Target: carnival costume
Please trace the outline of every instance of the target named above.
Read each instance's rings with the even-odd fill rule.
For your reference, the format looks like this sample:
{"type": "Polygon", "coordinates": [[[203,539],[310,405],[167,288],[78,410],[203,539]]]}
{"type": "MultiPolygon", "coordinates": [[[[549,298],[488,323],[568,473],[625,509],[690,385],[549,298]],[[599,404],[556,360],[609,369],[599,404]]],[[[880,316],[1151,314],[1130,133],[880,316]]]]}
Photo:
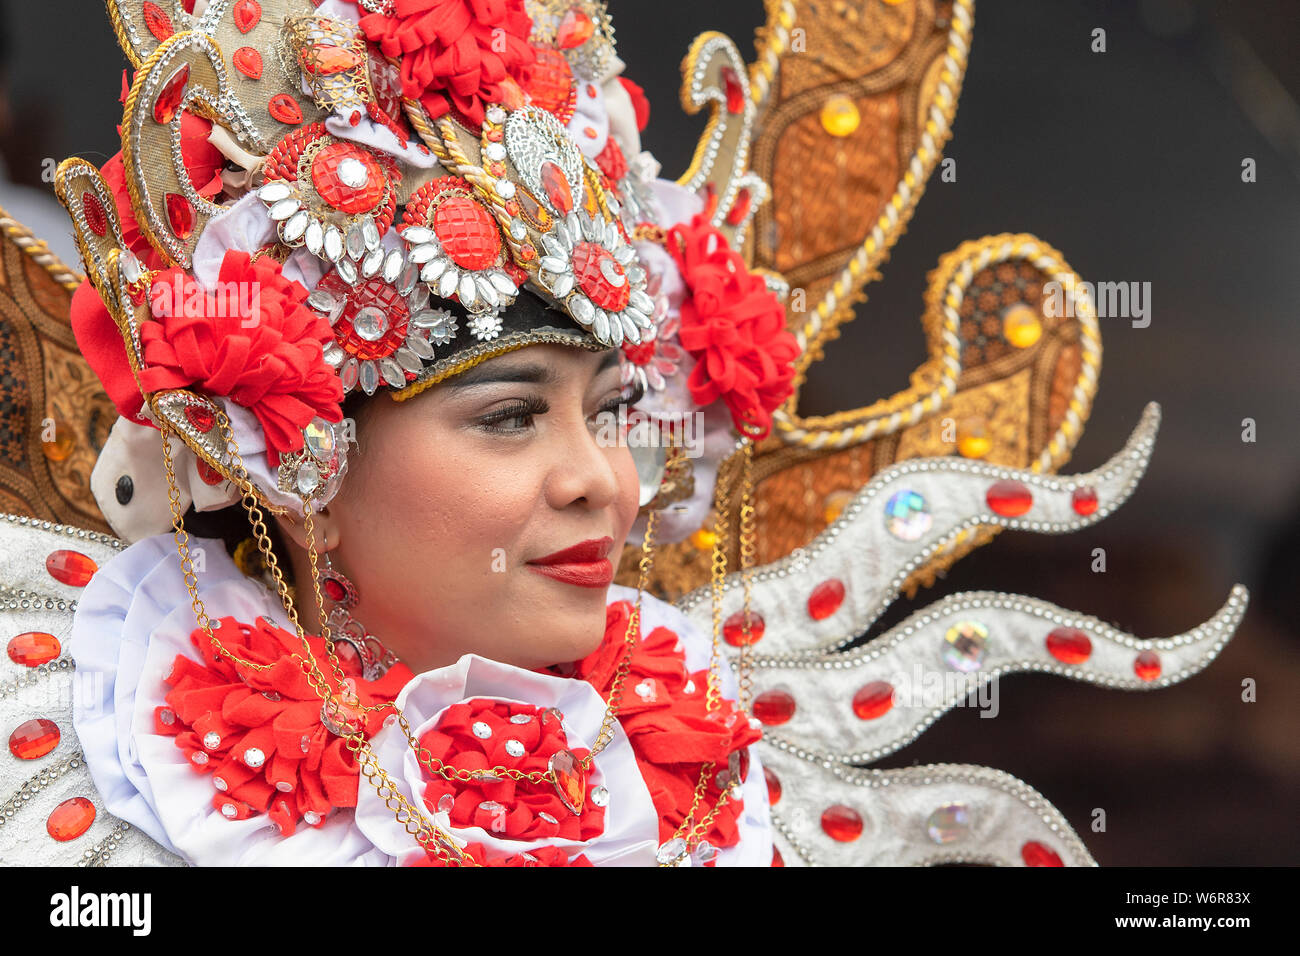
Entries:
{"type": "Polygon", "coordinates": [[[796,415],[798,389],[902,231],[947,140],[971,40],[972,0],[865,0],[835,8],[772,0],[752,65],[722,33],[701,34],[683,61],[682,107],[709,117],[690,169],[671,182],[639,141],[650,107],[616,55],[611,18],[597,0],[108,0],[109,17],[135,72],[123,81],[122,152],[102,168],[70,158],[56,176],[86,266],[84,280],[6,219],[7,368],[23,386],[6,408],[0,594],[8,654],[0,663],[0,726],[10,741],[0,769],[0,862],[96,864],[549,865],[1092,864],[1087,848],[1059,812],[1029,786],[998,770],[962,765],[866,770],[1000,675],[1034,669],[1125,690],[1164,687],[1206,667],[1240,622],[1247,596],[1238,586],[1213,618],[1184,635],[1146,641],[1040,600],[1003,593],[955,593],[862,642],[883,611],[1004,528],[1063,534],[1105,518],[1132,493],[1151,456],[1159,410],[1148,406],[1127,445],[1095,472],[1057,477],[1090,413],[1101,343],[1086,289],[1053,248],[1028,235],[988,236],[946,255],[932,276],[924,322],[931,353],[906,390],[870,406],[819,419],[796,415]],[[364,627],[366,596],[318,553],[312,518],[348,479],[348,397],[401,402],[487,359],[540,343],[620,352],[623,385],[642,395],[636,455],[642,510],[607,603],[605,639],[588,658],[532,672],[474,655],[417,676],[364,627]],[[271,514],[304,521],[314,577],[289,584],[266,530],[271,514]],[[234,551],[183,530],[187,511],[246,513],[252,536],[234,551]],[[316,603],[323,633],[306,634],[297,618],[303,600],[316,603]],[[930,696],[909,675],[955,676],[930,696]],[[1048,284],[1061,287],[1068,309],[1047,308],[1048,284]]]}

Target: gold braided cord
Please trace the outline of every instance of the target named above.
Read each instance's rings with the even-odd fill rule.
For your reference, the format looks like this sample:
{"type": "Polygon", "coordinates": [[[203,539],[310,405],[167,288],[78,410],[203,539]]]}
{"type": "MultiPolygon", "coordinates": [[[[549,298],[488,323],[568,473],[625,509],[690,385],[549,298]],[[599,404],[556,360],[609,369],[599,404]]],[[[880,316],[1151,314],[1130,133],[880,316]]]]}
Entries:
{"type": "MultiPolygon", "coordinates": [[[[821,418],[802,418],[795,412],[799,388],[806,379],[807,369],[821,354],[821,347],[839,325],[853,317],[852,301],[862,284],[874,274],[906,226],[949,137],[967,61],[974,11],[974,0],[955,0],[942,69],[920,141],[901,180],[866,239],[833,282],[830,289],[795,332],[801,348],[794,381],[794,394],[773,416],[774,429],[784,443],[812,447],[845,447],[905,428],[939,409],[955,390],[955,376],[944,376],[937,388],[925,395],[912,388],[873,406],[821,418]]],[[[942,359],[948,363],[955,357],[945,351],[942,359]]]]}
{"type": "Polygon", "coordinates": [[[766,32],[758,44],[758,60],[749,66],[750,82],[750,96],[756,107],[762,107],[779,72],[780,60],[787,48],[796,13],[793,0],[766,0],[767,16],[766,32]]]}
{"type": "Polygon", "coordinates": [[[0,206],[0,227],[9,239],[66,290],[70,292],[76,292],[85,277],[74,269],[69,268],[55,253],[51,251],[45,241],[36,237],[26,226],[10,216],[4,208],[0,206]]]}

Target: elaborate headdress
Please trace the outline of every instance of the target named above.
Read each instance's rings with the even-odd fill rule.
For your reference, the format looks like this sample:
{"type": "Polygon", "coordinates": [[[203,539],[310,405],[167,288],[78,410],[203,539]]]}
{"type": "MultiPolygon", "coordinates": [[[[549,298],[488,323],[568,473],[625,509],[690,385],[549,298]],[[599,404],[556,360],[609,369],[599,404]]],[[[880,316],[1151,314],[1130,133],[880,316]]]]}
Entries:
{"type": "MultiPolygon", "coordinates": [[[[349,435],[340,426],[345,395],[386,391],[399,401],[490,356],[541,341],[623,350],[624,381],[646,387],[652,417],[704,412],[703,455],[642,460],[647,523],[668,541],[650,565],[634,542],[624,573],[676,602],[739,667],[738,704],[759,722],[778,862],[1091,862],[1063,817],[1032,789],[997,770],[951,765],[876,772],[859,767],[905,745],[944,712],[1003,673],[1038,669],[1129,690],[1164,686],[1205,667],[1241,619],[1246,595],[1236,588],[1216,617],[1183,636],[1141,641],[1096,620],[1014,594],[954,594],[859,647],[853,646],[901,591],[915,590],[1004,527],[1060,534],[1107,517],[1135,488],[1151,452],[1159,412],[1149,408],[1128,446],[1094,473],[1057,478],[1087,419],[1101,361],[1098,324],[1084,286],[1056,250],[1030,235],[987,236],[947,254],[932,275],[923,319],[931,353],[905,390],[864,408],[815,419],[796,414],[797,389],[900,236],[948,137],[972,36],[973,2],[819,5],[773,1],[751,66],[721,33],[699,36],[683,62],[682,106],[711,113],[690,169],[670,183],[638,140],[649,109],[636,85],[621,78],[609,17],[595,0],[157,0],[109,2],[110,17],[137,73],[124,96],[123,154],[101,170],[74,158],[59,168],[57,190],[72,214],[90,280],[72,303],[77,342],[121,415],[90,482],[108,524],[128,541],[165,530],[187,505],[213,510],[238,499],[279,511],[320,507],[344,481],[349,435]],[[913,670],[966,678],[932,693],[900,684],[913,670]],[[156,427],[184,441],[163,477],[156,427]],[[1048,308],[1051,283],[1068,308],[1048,308]]],[[[66,479],[33,507],[103,529],[84,486],[66,479]]],[[[694,830],[663,843],[659,861],[707,860],[694,830]]],[[[719,769],[712,791],[734,791],[747,770],[737,762],[719,769]]],[[[548,767],[563,802],[576,777],[548,767]]],[[[383,769],[363,760],[362,773],[384,790],[383,769]]]]}

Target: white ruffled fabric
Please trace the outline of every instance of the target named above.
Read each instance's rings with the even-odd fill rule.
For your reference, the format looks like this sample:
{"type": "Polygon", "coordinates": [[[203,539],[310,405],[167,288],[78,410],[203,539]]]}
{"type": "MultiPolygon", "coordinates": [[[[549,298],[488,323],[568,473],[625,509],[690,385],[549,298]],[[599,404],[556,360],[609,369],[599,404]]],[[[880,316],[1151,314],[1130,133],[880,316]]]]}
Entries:
{"type": "MultiPolygon", "coordinates": [[[[336,810],[320,828],[304,826],[285,838],[265,815],[229,821],[214,808],[211,775],[196,772],[172,738],[154,733],[154,713],[169,689],[164,680],[177,654],[199,659],[190,637],[196,625],[172,535],[166,533],[139,541],[103,565],[81,593],[68,648],[76,660],[80,692],[74,702],[73,722],[88,768],[106,808],[191,864],[206,866],[287,865],[388,865],[411,862],[423,853],[366,783],[360,788],[358,810],[336,810]]],[[[447,706],[469,697],[489,697],[560,709],[570,746],[590,747],[598,734],[606,703],[588,682],[540,674],[466,654],[458,663],[418,675],[397,698],[417,737],[435,724],[447,706]]],[[[561,845],[571,858],[583,852],[596,865],[653,865],[657,845],[657,815],[628,740],[616,726],[615,739],[595,758],[593,779],[611,791],[604,834],[586,843],[545,840],[532,845],[561,845]]],[[[292,632],[286,613],[270,591],[241,574],[219,540],[191,537],[200,597],[210,617],[251,621],[261,616],[292,632]]],[[[769,865],[772,852],[771,827],[765,780],[754,748],[744,786],[738,846],[719,850],[717,865],[769,865]]],[[[665,625],[681,637],[687,667],[694,671],[708,666],[710,643],[677,609],[647,594],[642,599],[643,634],[665,625]]],[[[380,761],[418,807],[425,781],[399,728],[389,726],[373,738],[380,761]]],[[[456,838],[511,855],[529,849],[528,841],[505,841],[478,828],[451,828],[445,813],[429,816],[456,838]]],[[[735,678],[726,666],[721,674],[723,695],[735,699],[735,678]]],[[[636,601],[636,590],[614,585],[607,599],[636,601]]]]}

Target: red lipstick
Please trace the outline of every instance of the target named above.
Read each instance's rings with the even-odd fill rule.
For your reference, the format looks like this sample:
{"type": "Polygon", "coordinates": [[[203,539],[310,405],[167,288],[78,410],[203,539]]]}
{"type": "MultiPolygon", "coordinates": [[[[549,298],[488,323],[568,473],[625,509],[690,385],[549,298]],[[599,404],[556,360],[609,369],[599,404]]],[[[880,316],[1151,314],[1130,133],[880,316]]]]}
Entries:
{"type": "Polygon", "coordinates": [[[607,587],[613,580],[614,568],[611,560],[607,557],[613,544],[613,538],[607,537],[586,540],[546,556],[525,562],[536,572],[560,581],[582,587],[593,588],[607,587]]]}

